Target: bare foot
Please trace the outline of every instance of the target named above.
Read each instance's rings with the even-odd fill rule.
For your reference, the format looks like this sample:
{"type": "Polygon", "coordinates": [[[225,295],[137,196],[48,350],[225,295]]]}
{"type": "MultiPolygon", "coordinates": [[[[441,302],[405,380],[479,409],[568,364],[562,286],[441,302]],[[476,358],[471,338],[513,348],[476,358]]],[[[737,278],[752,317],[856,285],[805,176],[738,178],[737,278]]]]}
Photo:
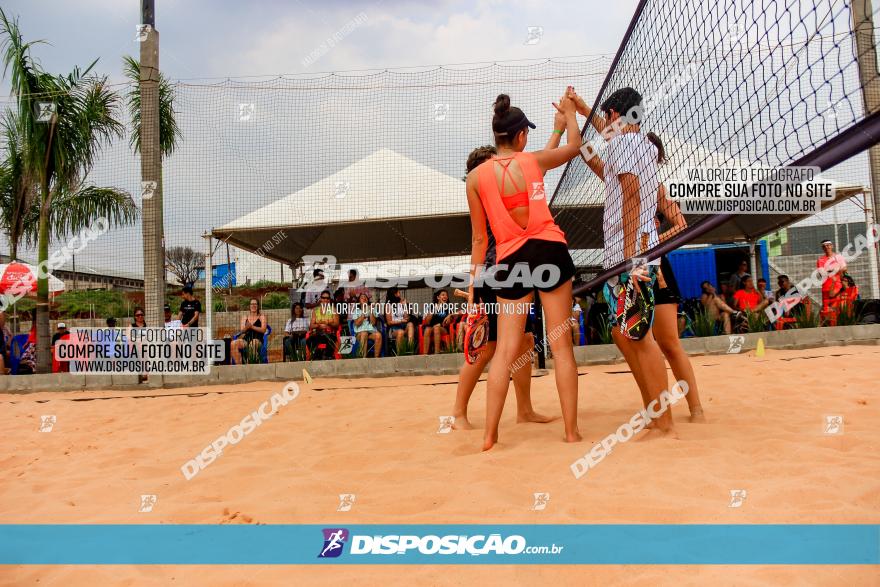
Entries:
{"type": "Polygon", "coordinates": [[[545,416],[533,411],[523,414],[517,414],[517,423],[531,422],[538,423],[546,423],[551,422],[559,418],[558,416],[555,417],[545,416]]]}
{"type": "Polygon", "coordinates": [[[463,416],[454,416],[455,418],[452,428],[456,430],[472,430],[474,427],[467,418],[464,414],[463,416]]]}
{"type": "Polygon", "coordinates": [[[706,423],[707,421],[704,415],[702,408],[695,408],[691,413],[689,419],[690,423],[706,423]]]}
{"type": "Polygon", "coordinates": [[[491,449],[498,440],[498,436],[497,431],[495,434],[490,436],[488,434],[484,440],[484,444],[482,450],[487,451],[491,449]]]}
{"type": "Polygon", "coordinates": [[[673,428],[661,429],[656,426],[650,429],[647,429],[635,439],[638,442],[642,442],[657,439],[678,439],[677,431],[673,428]]]}
{"type": "Polygon", "coordinates": [[[578,431],[571,433],[567,433],[565,437],[565,442],[569,443],[580,442],[582,441],[582,438],[578,431]]]}

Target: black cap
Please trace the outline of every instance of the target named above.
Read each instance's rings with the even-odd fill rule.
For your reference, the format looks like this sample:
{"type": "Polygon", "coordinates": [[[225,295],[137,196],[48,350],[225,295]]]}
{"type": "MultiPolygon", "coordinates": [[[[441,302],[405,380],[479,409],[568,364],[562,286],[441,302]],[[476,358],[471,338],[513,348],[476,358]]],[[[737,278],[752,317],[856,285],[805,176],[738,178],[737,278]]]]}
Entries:
{"type": "Polygon", "coordinates": [[[505,116],[503,127],[494,131],[497,136],[508,136],[513,137],[519,132],[527,126],[535,130],[536,125],[530,121],[522,111],[522,110],[516,107],[511,107],[507,116],[505,116]]]}
{"type": "Polygon", "coordinates": [[[164,311],[170,311],[171,309],[170,305],[169,304],[165,304],[163,308],[164,311]]]}

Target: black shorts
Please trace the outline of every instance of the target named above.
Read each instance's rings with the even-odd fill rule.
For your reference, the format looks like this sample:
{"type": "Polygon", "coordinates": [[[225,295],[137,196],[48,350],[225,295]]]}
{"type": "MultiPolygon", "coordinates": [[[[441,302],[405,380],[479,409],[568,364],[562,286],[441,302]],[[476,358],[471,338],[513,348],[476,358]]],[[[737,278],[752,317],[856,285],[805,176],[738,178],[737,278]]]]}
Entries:
{"type": "Polygon", "coordinates": [[[565,243],[535,239],[531,239],[510,255],[499,261],[499,265],[507,266],[494,272],[494,280],[498,283],[510,282],[494,289],[497,297],[508,300],[521,299],[536,289],[543,292],[550,292],[572,279],[575,273],[575,267],[565,243]],[[543,265],[558,269],[558,274],[548,283],[536,284],[529,282],[520,284],[519,275],[533,276],[537,279],[547,279],[548,273],[543,265]]]}
{"type": "MultiPolygon", "coordinates": [[[[474,288],[474,303],[497,304],[497,300],[496,291],[486,286],[483,286],[474,288]]],[[[489,334],[488,341],[493,342],[497,341],[498,329],[498,322],[497,305],[487,312],[487,317],[489,328],[489,334]]],[[[534,321],[531,315],[528,315],[526,321],[524,328],[524,333],[534,333],[534,321]]]]}
{"type": "Polygon", "coordinates": [[[659,275],[654,284],[655,305],[672,304],[678,305],[681,300],[681,294],[670,263],[665,255],[661,257],[660,268],[666,287],[661,288],[659,275]]]}

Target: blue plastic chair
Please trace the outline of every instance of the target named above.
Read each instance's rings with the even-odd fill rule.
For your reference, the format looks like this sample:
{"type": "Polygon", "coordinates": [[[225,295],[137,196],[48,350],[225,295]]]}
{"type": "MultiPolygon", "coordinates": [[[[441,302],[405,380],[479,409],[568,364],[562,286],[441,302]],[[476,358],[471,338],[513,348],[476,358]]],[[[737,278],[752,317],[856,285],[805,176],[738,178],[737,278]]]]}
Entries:
{"type": "MultiPolygon", "coordinates": [[[[359,342],[355,330],[354,319],[348,319],[348,330],[351,336],[355,337],[353,347],[350,355],[357,356],[359,352],[359,342]]],[[[386,330],[384,324],[384,320],[377,319],[377,324],[375,327],[381,334],[384,341],[386,338],[386,330]]],[[[372,348],[374,348],[375,343],[372,339],[368,338],[367,345],[367,356],[372,356],[370,353],[372,348]]],[[[383,344],[379,354],[382,357],[386,356],[387,344],[383,344]]]]}
{"type": "MultiPolygon", "coordinates": [[[[268,348],[269,336],[272,331],[271,326],[267,326],[266,332],[263,335],[262,344],[259,350],[259,357],[261,363],[268,363],[268,348]]],[[[233,338],[233,340],[237,340],[241,334],[236,334],[233,338]]]]}
{"type": "Polygon", "coordinates": [[[27,349],[29,334],[21,334],[13,336],[9,351],[10,373],[14,375],[18,374],[21,357],[26,349],[27,349]]]}

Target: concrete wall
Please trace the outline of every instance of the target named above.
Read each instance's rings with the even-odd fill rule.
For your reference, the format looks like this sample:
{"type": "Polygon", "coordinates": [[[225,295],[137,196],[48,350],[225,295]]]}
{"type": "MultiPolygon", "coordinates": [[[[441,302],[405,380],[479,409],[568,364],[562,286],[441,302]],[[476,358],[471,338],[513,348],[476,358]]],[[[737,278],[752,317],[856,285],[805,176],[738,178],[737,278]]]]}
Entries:
{"type": "MultiPolygon", "coordinates": [[[[302,380],[304,367],[313,378],[343,378],[432,375],[456,375],[464,360],[463,354],[426,355],[330,361],[275,363],[255,365],[213,367],[209,375],[200,376],[186,375],[150,376],[149,381],[138,385],[137,375],[93,375],[61,374],[18,376],[0,376],[0,392],[21,393],[44,391],[115,389],[142,391],[150,389],[205,385],[237,384],[252,381],[281,381],[302,380]]],[[[756,349],[758,338],[764,338],[766,347],[771,349],[804,348],[853,344],[880,344],[880,325],[859,325],[844,327],[822,328],[746,334],[741,353],[756,349]]],[[[622,359],[614,345],[595,345],[575,348],[575,357],[580,365],[614,363],[622,359]]],[[[712,354],[727,354],[731,339],[727,336],[683,339],[684,349],[691,355],[712,354]]]]}

